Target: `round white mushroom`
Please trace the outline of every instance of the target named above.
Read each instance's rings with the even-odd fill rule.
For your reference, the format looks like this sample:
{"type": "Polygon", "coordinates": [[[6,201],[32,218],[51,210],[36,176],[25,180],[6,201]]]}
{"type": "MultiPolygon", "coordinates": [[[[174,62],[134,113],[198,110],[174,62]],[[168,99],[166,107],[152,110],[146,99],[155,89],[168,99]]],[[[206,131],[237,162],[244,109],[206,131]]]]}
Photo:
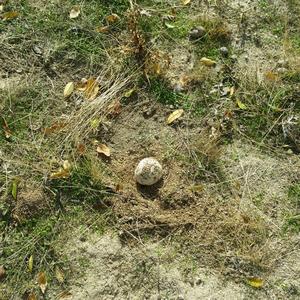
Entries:
{"type": "Polygon", "coordinates": [[[154,158],[150,157],[149,158],[145,158],[140,161],[135,170],[135,180],[140,184],[149,186],[154,184],[158,182],[162,177],[162,168],[161,164],[154,158]]]}

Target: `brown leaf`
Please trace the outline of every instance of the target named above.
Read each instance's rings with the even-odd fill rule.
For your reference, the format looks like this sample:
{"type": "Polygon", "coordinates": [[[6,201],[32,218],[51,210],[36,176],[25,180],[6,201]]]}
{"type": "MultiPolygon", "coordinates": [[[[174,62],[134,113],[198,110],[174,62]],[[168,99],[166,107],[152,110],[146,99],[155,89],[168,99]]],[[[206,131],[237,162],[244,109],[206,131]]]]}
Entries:
{"type": "Polygon", "coordinates": [[[168,125],[172,123],[177,119],[181,117],[183,115],[184,111],[183,109],[178,109],[176,110],[172,113],[171,113],[167,119],[166,123],[168,124],[168,125]]]}
{"type": "Polygon", "coordinates": [[[216,61],[210,59],[205,57],[204,57],[200,59],[200,63],[208,67],[215,67],[217,63],[216,62],[216,61]]]}
{"type": "Polygon", "coordinates": [[[278,73],[272,72],[273,71],[269,71],[265,73],[265,78],[270,81],[276,81],[280,78],[279,77],[278,73]]]}
{"type": "Polygon", "coordinates": [[[116,14],[112,14],[108,16],[107,15],[106,19],[108,23],[114,23],[120,20],[120,17],[116,14]]]}
{"type": "Polygon", "coordinates": [[[28,295],[27,300],[37,300],[37,299],[36,295],[32,292],[28,295]]]}
{"type": "Polygon", "coordinates": [[[110,29],[110,27],[108,26],[100,26],[96,28],[95,31],[101,33],[108,33],[110,29]]]}
{"type": "Polygon", "coordinates": [[[107,145],[103,144],[99,144],[97,147],[96,151],[101,154],[103,154],[108,157],[110,157],[111,153],[110,149],[107,145]]]}
{"type": "Polygon", "coordinates": [[[99,84],[96,79],[92,78],[89,78],[87,81],[87,85],[85,91],[85,97],[90,100],[94,100],[96,97],[98,93],[100,88],[99,84]]]}
{"type": "Polygon", "coordinates": [[[84,155],[86,151],[86,147],[83,143],[79,143],[77,146],[77,150],[80,155],[84,155]]]}
{"type": "Polygon", "coordinates": [[[74,82],[70,82],[68,83],[67,83],[64,89],[64,93],[63,94],[65,98],[66,98],[70,97],[73,92],[75,87],[74,82]]]}
{"type": "Polygon", "coordinates": [[[110,112],[111,117],[112,116],[116,116],[120,114],[122,109],[122,106],[120,101],[118,100],[117,100],[113,102],[108,108],[110,112]]]}
{"type": "Polygon", "coordinates": [[[52,133],[60,130],[64,128],[67,124],[64,122],[57,122],[55,123],[50,127],[45,128],[44,130],[44,134],[47,135],[51,134],[52,133]]]}
{"type": "Polygon", "coordinates": [[[37,276],[37,281],[40,288],[43,294],[45,293],[47,286],[47,281],[46,276],[44,272],[39,272],[37,276]]]}
{"type": "Polygon", "coordinates": [[[78,17],[80,15],[81,9],[80,11],[80,6],[76,5],[77,6],[73,6],[70,12],[69,17],[70,19],[74,19],[78,17]]]}
{"type": "Polygon", "coordinates": [[[3,21],[7,21],[17,18],[19,15],[19,13],[15,11],[9,11],[11,12],[7,12],[2,15],[2,17],[3,21]]]}
{"type": "Polygon", "coordinates": [[[4,117],[2,117],[3,123],[2,127],[3,127],[5,138],[8,139],[12,136],[12,133],[9,127],[7,122],[4,117]]]}
{"type": "Polygon", "coordinates": [[[0,268],[0,281],[4,279],[6,275],[6,272],[4,266],[1,265],[0,268]]]}
{"type": "Polygon", "coordinates": [[[57,267],[55,269],[55,276],[59,283],[63,283],[64,281],[64,275],[62,271],[57,267]]]}

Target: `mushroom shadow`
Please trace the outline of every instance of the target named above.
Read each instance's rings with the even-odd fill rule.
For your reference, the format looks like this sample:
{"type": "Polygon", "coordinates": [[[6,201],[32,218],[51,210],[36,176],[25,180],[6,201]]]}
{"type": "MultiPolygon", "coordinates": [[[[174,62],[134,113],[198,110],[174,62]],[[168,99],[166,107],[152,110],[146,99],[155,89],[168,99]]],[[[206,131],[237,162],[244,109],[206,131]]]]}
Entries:
{"type": "Polygon", "coordinates": [[[155,199],[159,195],[159,191],[161,187],[162,187],[164,183],[164,179],[162,177],[158,182],[150,186],[144,185],[137,183],[136,184],[137,189],[141,195],[145,198],[150,199],[155,199]]]}

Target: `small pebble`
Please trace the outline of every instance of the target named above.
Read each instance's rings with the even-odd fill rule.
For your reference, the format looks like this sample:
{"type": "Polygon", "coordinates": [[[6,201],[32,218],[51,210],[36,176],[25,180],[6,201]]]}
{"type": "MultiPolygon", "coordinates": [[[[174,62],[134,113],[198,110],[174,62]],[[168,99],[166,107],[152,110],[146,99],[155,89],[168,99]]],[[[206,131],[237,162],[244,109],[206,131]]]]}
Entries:
{"type": "Polygon", "coordinates": [[[219,50],[222,56],[227,57],[229,53],[229,51],[227,47],[221,47],[219,50]]]}
{"type": "Polygon", "coordinates": [[[194,28],[190,30],[189,36],[190,40],[196,40],[202,38],[206,33],[206,31],[204,27],[200,26],[195,28],[194,28]]]}
{"type": "Polygon", "coordinates": [[[201,278],[197,278],[195,281],[195,284],[198,285],[198,286],[203,284],[204,283],[202,279],[201,278]]]}

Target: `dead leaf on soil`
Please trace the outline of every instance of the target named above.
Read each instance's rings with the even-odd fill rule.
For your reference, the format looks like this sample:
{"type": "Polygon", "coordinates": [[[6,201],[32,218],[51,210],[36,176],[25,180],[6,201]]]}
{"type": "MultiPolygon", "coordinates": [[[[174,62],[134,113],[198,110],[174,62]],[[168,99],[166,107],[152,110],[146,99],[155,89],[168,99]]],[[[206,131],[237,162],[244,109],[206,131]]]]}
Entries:
{"type": "Polygon", "coordinates": [[[81,9],[80,11],[80,6],[76,5],[77,6],[73,6],[70,12],[69,17],[70,19],[74,19],[78,17],[80,15],[81,9]]]}
{"type": "Polygon", "coordinates": [[[32,292],[28,295],[27,300],[37,300],[37,299],[36,295],[32,292]]]}
{"type": "Polygon", "coordinates": [[[47,281],[46,276],[44,272],[39,272],[37,276],[37,281],[40,288],[43,294],[45,293],[47,286],[47,281]]]}
{"type": "Polygon", "coordinates": [[[237,102],[237,105],[240,109],[245,110],[247,109],[247,106],[238,99],[237,98],[236,104],[237,102]]]}
{"type": "Polygon", "coordinates": [[[108,26],[100,26],[96,28],[95,31],[101,33],[108,33],[110,29],[110,27],[108,26]]]}
{"type": "Polygon", "coordinates": [[[263,279],[255,277],[251,278],[247,278],[249,279],[247,281],[249,285],[255,288],[260,288],[262,287],[264,283],[263,279]]]}
{"type": "Polygon", "coordinates": [[[191,3],[191,0],[182,0],[182,4],[185,5],[187,5],[191,3]]]}
{"type": "Polygon", "coordinates": [[[55,123],[51,126],[44,129],[44,134],[47,135],[48,135],[54,132],[59,131],[59,130],[64,128],[67,124],[64,122],[57,122],[55,123]]]}
{"type": "Polygon", "coordinates": [[[50,179],[56,179],[67,178],[71,175],[70,174],[69,170],[66,170],[62,168],[61,168],[56,172],[54,172],[50,174],[50,179]]]}
{"type": "Polygon", "coordinates": [[[60,268],[56,267],[55,270],[55,276],[59,283],[63,283],[64,281],[64,275],[62,271],[61,272],[60,268]]]}
{"type": "Polygon", "coordinates": [[[86,88],[84,92],[85,93],[85,97],[89,100],[94,100],[96,97],[98,93],[100,88],[99,84],[96,79],[92,78],[88,78],[86,88]]]}
{"type": "Polygon", "coordinates": [[[31,255],[28,261],[28,271],[31,273],[33,269],[33,255],[31,255]]]}
{"type": "Polygon", "coordinates": [[[68,291],[64,291],[62,292],[57,295],[58,299],[65,299],[71,297],[72,297],[72,293],[68,291]]]}
{"type": "Polygon", "coordinates": [[[19,15],[19,13],[15,11],[9,11],[11,12],[7,12],[2,15],[2,17],[3,21],[7,21],[17,18],[19,15]]]}
{"type": "Polygon", "coordinates": [[[70,82],[68,83],[67,83],[64,89],[64,93],[63,93],[65,98],[66,98],[70,97],[73,92],[75,87],[74,82],[70,82]]]}
{"type": "Polygon", "coordinates": [[[96,151],[101,154],[103,154],[108,157],[110,157],[111,153],[110,149],[107,145],[103,144],[99,144],[97,147],[96,151]]]}
{"type": "Polygon", "coordinates": [[[276,81],[280,78],[279,77],[278,73],[272,72],[273,71],[269,71],[265,73],[265,78],[270,81],[276,81]]]}
{"type": "Polygon", "coordinates": [[[3,123],[2,127],[3,127],[5,138],[8,139],[12,136],[12,132],[9,127],[7,122],[4,117],[2,117],[3,123]]]}
{"type": "Polygon", "coordinates": [[[120,101],[119,100],[115,100],[108,108],[109,112],[110,110],[110,115],[112,116],[116,116],[120,114],[122,109],[122,106],[120,101]]]}
{"type": "Polygon", "coordinates": [[[112,14],[108,16],[107,15],[106,19],[108,23],[114,23],[120,20],[120,17],[116,14],[112,14]]]}
{"type": "Polygon", "coordinates": [[[166,122],[168,125],[172,123],[183,115],[184,111],[183,109],[178,109],[176,110],[169,115],[169,117],[168,117],[166,122]]]}
{"type": "Polygon", "coordinates": [[[216,61],[210,59],[205,57],[204,57],[200,59],[200,63],[204,65],[204,66],[211,67],[215,67],[217,63],[216,62],[216,61]]]}
{"type": "Polygon", "coordinates": [[[79,154],[80,155],[84,155],[86,151],[86,147],[83,143],[79,143],[77,146],[77,151],[79,154]]]}
{"type": "Polygon", "coordinates": [[[5,278],[6,274],[5,268],[1,265],[0,268],[0,281],[5,278]]]}

